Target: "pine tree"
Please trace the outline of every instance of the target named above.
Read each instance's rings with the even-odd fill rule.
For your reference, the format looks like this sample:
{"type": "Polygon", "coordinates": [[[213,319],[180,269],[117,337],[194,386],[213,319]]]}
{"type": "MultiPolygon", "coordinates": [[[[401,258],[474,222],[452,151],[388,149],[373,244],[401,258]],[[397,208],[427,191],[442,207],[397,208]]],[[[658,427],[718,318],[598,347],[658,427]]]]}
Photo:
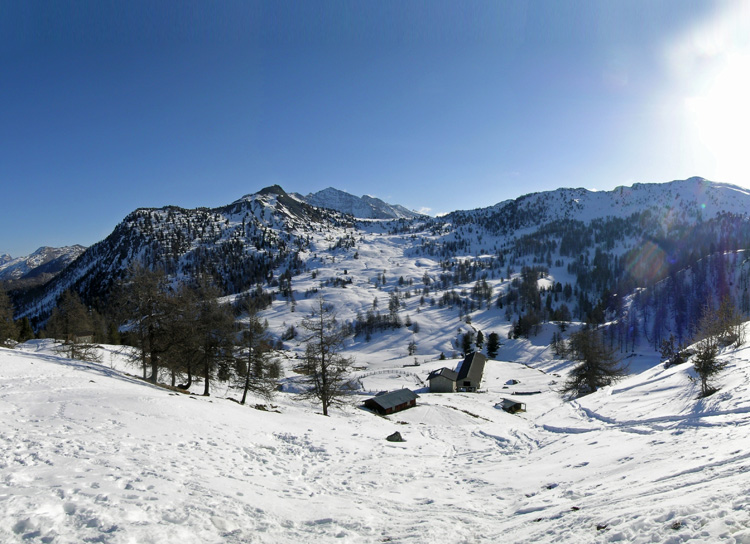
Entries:
{"type": "Polygon", "coordinates": [[[661,358],[664,362],[665,368],[676,365],[681,364],[685,362],[682,356],[681,350],[682,348],[676,342],[674,335],[670,335],[670,339],[663,339],[661,344],[660,351],[661,358]]]}
{"type": "Polygon", "coordinates": [[[10,341],[16,340],[18,334],[18,330],[16,324],[13,319],[14,315],[14,309],[10,299],[6,292],[0,288],[0,345],[8,345],[10,341]]]}
{"type": "Polygon", "coordinates": [[[484,343],[484,335],[483,333],[480,329],[477,333],[476,338],[476,345],[477,351],[481,351],[483,347],[484,343]]]}
{"type": "Polygon", "coordinates": [[[625,375],[627,369],[615,358],[614,350],[608,347],[596,330],[583,329],[571,335],[569,344],[571,353],[576,360],[582,362],[574,368],[563,387],[563,393],[578,397],[592,393],[602,387],[609,385],[616,380],[625,375]]]}
{"type": "Polygon", "coordinates": [[[461,337],[461,346],[464,356],[468,356],[470,354],[474,352],[475,338],[474,333],[470,331],[466,331],[461,337]]]}
{"type": "Polygon", "coordinates": [[[35,333],[27,316],[21,319],[19,327],[18,338],[19,342],[23,342],[35,338],[35,333]]]}
{"type": "Polygon", "coordinates": [[[499,333],[493,332],[489,334],[487,344],[487,354],[489,358],[494,359],[497,355],[501,346],[499,333]]]}
{"type": "Polygon", "coordinates": [[[700,340],[696,346],[696,351],[693,361],[693,366],[700,379],[701,387],[700,397],[707,397],[716,391],[716,387],[713,384],[715,378],[726,366],[726,362],[721,362],[717,359],[719,351],[718,340],[716,336],[711,336],[700,340]]]}

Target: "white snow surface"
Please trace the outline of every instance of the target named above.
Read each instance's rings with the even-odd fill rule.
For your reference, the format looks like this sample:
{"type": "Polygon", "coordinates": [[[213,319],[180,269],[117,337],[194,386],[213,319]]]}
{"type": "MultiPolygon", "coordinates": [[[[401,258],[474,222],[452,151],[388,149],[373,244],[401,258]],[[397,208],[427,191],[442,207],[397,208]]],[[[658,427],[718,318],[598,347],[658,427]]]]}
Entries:
{"type": "MultiPolygon", "coordinates": [[[[750,542],[750,426],[750,348],[722,352],[728,364],[717,394],[700,401],[689,363],[665,370],[661,364],[578,401],[566,401],[557,393],[566,369],[548,373],[517,362],[488,361],[481,393],[431,394],[420,388],[417,407],[382,418],[359,407],[367,395],[358,395],[327,417],[292,393],[278,393],[267,412],[226,400],[239,394],[221,385],[212,397],[182,394],[148,384],[123,372],[137,372],[114,347],[102,347],[102,363],[85,363],[56,356],[52,341],[33,341],[0,353],[0,543],[100,543],[415,542],[750,542]],[[526,402],[527,412],[511,415],[494,407],[504,397],[526,402]],[[384,438],[397,430],[407,440],[391,444],[384,438]]],[[[413,388],[434,368],[457,365],[457,360],[427,362],[415,367],[404,367],[409,360],[369,355],[356,372],[366,390],[413,388]]],[[[289,360],[285,370],[288,382],[295,381],[289,360]]]]}

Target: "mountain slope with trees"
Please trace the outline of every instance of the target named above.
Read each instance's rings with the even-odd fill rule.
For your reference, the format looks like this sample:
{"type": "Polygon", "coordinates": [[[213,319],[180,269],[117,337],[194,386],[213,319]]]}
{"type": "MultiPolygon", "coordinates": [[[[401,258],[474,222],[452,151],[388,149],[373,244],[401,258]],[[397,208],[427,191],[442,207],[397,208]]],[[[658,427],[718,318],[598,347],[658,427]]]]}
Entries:
{"type": "Polygon", "coordinates": [[[545,323],[583,322],[601,329],[607,344],[624,354],[646,340],[655,352],[671,334],[680,345],[695,336],[705,307],[715,307],[727,296],[744,316],[750,311],[746,250],[750,245],[750,193],[738,187],[695,178],[661,184],[638,184],[601,193],[572,188],[533,194],[482,209],[456,212],[444,217],[369,221],[306,204],[275,185],[219,208],[188,210],[174,207],[135,210],[107,238],[84,252],[74,263],[42,287],[11,293],[19,317],[27,317],[40,329],[66,290],[75,291],[86,305],[113,322],[111,293],[133,264],[162,269],[172,287],[204,277],[239,308],[245,300],[255,300],[254,306],[282,323],[284,330],[268,330],[277,342],[299,328],[303,316],[295,312],[301,303],[332,290],[348,289],[347,306],[336,310],[355,342],[369,342],[375,333],[403,334],[404,324],[412,336],[406,341],[411,352],[463,350],[463,337],[451,343],[455,331],[432,331],[429,342],[423,340],[421,312],[453,315],[460,333],[483,338],[494,332],[502,337],[525,338],[535,335],[545,323]],[[484,331],[470,322],[478,320],[489,325],[484,331]]]}

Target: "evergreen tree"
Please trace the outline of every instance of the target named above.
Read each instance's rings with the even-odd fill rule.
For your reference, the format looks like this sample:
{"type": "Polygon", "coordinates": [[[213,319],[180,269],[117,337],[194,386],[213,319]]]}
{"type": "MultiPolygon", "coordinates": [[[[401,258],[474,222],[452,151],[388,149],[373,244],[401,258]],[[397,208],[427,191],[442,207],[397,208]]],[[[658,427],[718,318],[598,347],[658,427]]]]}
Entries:
{"type": "Polygon", "coordinates": [[[164,310],[168,318],[161,323],[163,328],[160,332],[164,337],[163,345],[167,348],[161,353],[160,362],[170,371],[171,385],[186,390],[190,388],[194,377],[199,370],[200,356],[200,339],[197,334],[198,328],[198,314],[199,308],[197,292],[194,288],[185,284],[181,284],[164,300],[165,306],[164,310]],[[178,376],[187,381],[178,385],[176,381],[178,376]]]}
{"type": "Polygon", "coordinates": [[[563,387],[563,393],[578,397],[592,393],[625,375],[627,369],[615,358],[614,350],[608,347],[596,330],[588,329],[583,329],[570,335],[569,347],[573,357],[581,363],[574,368],[563,387]]]}
{"type": "Polygon", "coordinates": [[[660,349],[661,358],[664,362],[665,368],[676,365],[681,364],[685,362],[682,356],[681,351],[682,348],[676,343],[674,335],[670,335],[670,339],[663,339],[660,349]]]}
{"type": "Polygon", "coordinates": [[[499,333],[493,332],[489,334],[487,344],[487,354],[489,358],[494,359],[497,355],[501,346],[499,333]]]}
{"type": "Polygon", "coordinates": [[[700,340],[696,346],[696,351],[693,361],[693,366],[700,379],[701,387],[700,397],[706,397],[717,391],[713,384],[715,377],[725,368],[726,363],[717,361],[719,350],[718,339],[715,335],[700,340]]]}
{"type": "Polygon", "coordinates": [[[552,337],[551,346],[553,353],[557,357],[565,357],[567,354],[567,349],[565,341],[561,333],[559,332],[554,332],[552,337]]]}
{"type": "Polygon", "coordinates": [[[484,335],[483,333],[480,329],[477,333],[476,338],[476,345],[477,351],[481,351],[483,347],[484,343],[484,335]]]}
{"type": "Polygon", "coordinates": [[[464,356],[468,356],[470,354],[474,352],[475,339],[474,332],[468,331],[462,335],[461,340],[461,346],[464,356]]]}
{"type": "Polygon", "coordinates": [[[16,340],[18,333],[17,325],[14,321],[14,309],[10,299],[6,292],[0,288],[0,345],[8,345],[8,341],[16,340]]]}
{"type": "Polygon", "coordinates": [[[18,338],[19,342],[23,342],[35,338],[35,333],[27,316],[21,319],[19,327],[18,338]]]}
{"type": "Polygon", "coordinates": [[[709,396],[717,390],[714,384],[715,378],[725,367],[727,363],[718,361],[718,357],[720,346],[732,344],[738,345],[744,342],[744,333],[743,324],[736,309],[728,297],[723,297],[718,309],[714,310],[710,305],[705,304],[698,326],[698,334],[701,339],[696,346],[696,352],[693,359],[693,366],[701,382],[701,397],[709,396]]]}

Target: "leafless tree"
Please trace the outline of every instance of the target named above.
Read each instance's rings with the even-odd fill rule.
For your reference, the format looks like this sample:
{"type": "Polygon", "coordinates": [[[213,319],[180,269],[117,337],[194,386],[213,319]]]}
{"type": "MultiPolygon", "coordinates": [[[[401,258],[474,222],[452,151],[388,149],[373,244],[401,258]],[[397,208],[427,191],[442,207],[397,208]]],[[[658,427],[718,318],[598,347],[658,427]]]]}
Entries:
{"type": "Polygon", "coordinates": [[[302,321],[302,326],[308,333],[303,370],[306,375],[307,397],[320,401],[324,415],[328,416],[329,406],[341,402],[346,395],[350,393],[348,373],[354,361],[340,354],[344,339],[344,334],[336,319],[335,311],[320,297],[311,315],[302,321]]]}
{"type": "Polygon", "coordinates": [[[237,358],[236,367],[237,381],[243,392],[240,404],[245,404],[248,392],[253,392],[266,399],[272,398],[275,386],[277,375],[275,362],[271,358],[271,352],[272,340],[267,332],[267,325],[259,319],[256,308],[251,305],[247,305],[248,314],[246,319],[241,322],[241,356],[237,358]]]}

